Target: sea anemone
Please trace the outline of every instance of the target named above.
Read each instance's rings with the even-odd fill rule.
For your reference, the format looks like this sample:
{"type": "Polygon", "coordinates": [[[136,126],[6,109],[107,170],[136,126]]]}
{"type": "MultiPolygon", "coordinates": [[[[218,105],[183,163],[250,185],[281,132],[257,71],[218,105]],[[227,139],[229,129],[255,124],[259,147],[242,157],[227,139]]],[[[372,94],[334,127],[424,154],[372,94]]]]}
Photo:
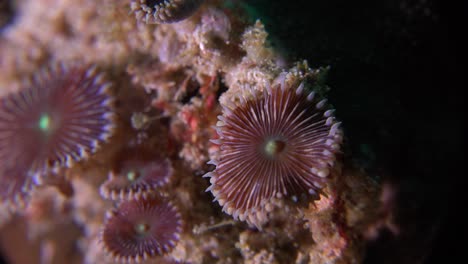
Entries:
{"type": "Polygon", "coordinates": [[[145,196],[162,186],[168,183],[173,171],[171,163],[169,159],[146,153],[139,149],[135,151],[124,150],[120,158],[116,161],[117,167],[110,172],[108,180],[101,185],[100,190],[101,195],[105,198],[109,198],[114,200],[123,199],[134,199],[141,196],[145,196]]]}
{"type": "Polygon", "coordinates": [[[110,83],[104,81],[103,75],[98,73],[95,67],[89,67],[61,64],[46,69],[36,75],[27,83],[25,87],[17,92],[9,94],[0,99],[0,178],[3,184],[9,184],[2,189],[19,189],[12,187],[22,182],[24,177],[35,176],[34,181],[54,169],[71,166],[75,162],[84,159],[87,155],[96,151],[99,145],[109,137],[113,129],[112,110],[112,97],[108,94],[110,83]],[[14,180],[3,180],[9,177],[14,177],[18,180],[16,184],[14,180]],[[10,174],[8,171],[17,172],[28,176],[10,174]]]}
{"type": "Polygon", "coordinates": [[[182,223],[181,216],[177,208],[170,201],[155,197],[150,197],[133,200],[123,201],[117,208],[110,212],[104,226],[101,236],[101,242],[105,251],[118,262],[138,262],[149,258],[163,255],[171,251],[175,246],[179,239],[182,228],[182,223]]]}
{"type": "Polygon", "coordinates": [[[204,0],[131,0],[131,10],[135,15],[137,19],[149,24],[153,24],[172,23],[180,21],[188,17],[197,10],[197,9],[204,0]]]}
{"type": "Polygon", "coordinates": [[[286,197],[296,198],[304,195],[308,196],[315,195],[323,186],[333,164],[342,138],[338,123],[333,116],[333,111],[325,109],[326,100],[317,100],[314,92],[307,94],[303,82],[296,88],[286,85],[283,78],[281,82],[265,89],[262,94],[252,90],[248,98],[241,97],[241,102],[231,108],[225,105],[216,127],[219,138],[211,141],[219,146],[219,159],[209,162],[217,166],[215,170],[206,174],[205,177],[210,177],[211,185],[208,189],[223,208],[224,212],[258,226],[265,222],[266,214],[271,208],[271,202],[275,199],[286,197]]]}

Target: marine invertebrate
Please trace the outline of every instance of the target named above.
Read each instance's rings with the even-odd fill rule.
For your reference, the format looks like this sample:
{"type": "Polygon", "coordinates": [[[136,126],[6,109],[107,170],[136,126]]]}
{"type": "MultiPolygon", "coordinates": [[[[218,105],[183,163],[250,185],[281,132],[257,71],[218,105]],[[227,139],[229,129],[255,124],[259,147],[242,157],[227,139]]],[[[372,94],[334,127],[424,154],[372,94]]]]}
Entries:
{"type": "Polygon", "coordinates": [[[204,0],[132,0],[131,5],[131,9],[133,13],[135,13],[136,18],[150,24],[172,23],[180,21],[186,18],[196,11],[197,9],[204,0]]]}
{"type": "Polygon", "coordinates": [[[110,136],[113,126],[112,115],[112,98],[108,92],[111,83],[105,81],[103,75],[97,72],[96,67],[90,67],[60,64],[46,69],[34,76],[26,86],[18,92],[9,94],[0,99],[0,166],[2,173],[1,178],[9,177],[4,170],[12,170],[33,176],[36,181],[46,172],[59,167],[69,167],[75,162],[81,160],[91,153],[97,150],[98,146],[110,136]]]}
{"type": "Polygon", "coordinates": [[[182,227],[182,223],[181,216],[176,206],[169,201],[158,197],[151,197],[134,200],[124,201],[115,209],[110,213],[105,223],[101,236],[101,242],[105,251],[117,261],[126,262],[138,261],[152,257],[160,256],[170,251],[176,244],[179,238],[182,227]]]}
{"type": "Polygon", "coordinates": [[[303,83],[295,88],[285,84],[284,74],[279,83],[265,89],[262,95],[252,90],[249,98],[241,97],[241,102],[236,106],[225,106],[216,127],[219,138],[212,141],[220,147],[219,160],[212,160],[211,163],[216,165],[216,169],[204,176],[210,178],[211,185],[209,188],[225,212],[253,224],[258,224],[265,221],[267,211],[271,208],[270,202],[275,198],[290,197],[306,194],[313,195],[322,188],[333,164],[341,139],[339,125],[333,116],[333,110],[324,109],[326,100],[316,100],[314,92],[307,94],[303,83]]]}
{"type": "Polygon", "coordinates": [[[172,165],[169,159],[160,157],[150,153],[145,153],[141,150],[129,151],[124,149],[124,152],[116,162],[117,166],[109,174],[108,180],[101,185],[100,192],[103,197],[115,200],[122,199],[132,199],[147,195],[159,187],[168,183],[173,172],[172,165]]]}

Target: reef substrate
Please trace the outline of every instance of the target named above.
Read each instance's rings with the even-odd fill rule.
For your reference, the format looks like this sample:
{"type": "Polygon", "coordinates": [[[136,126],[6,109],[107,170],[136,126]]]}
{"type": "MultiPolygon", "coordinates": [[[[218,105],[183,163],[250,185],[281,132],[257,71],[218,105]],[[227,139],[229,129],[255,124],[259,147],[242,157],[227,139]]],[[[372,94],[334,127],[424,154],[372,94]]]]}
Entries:
{"type": "MultiPolygon", "coordinates": [[[[361,171],[348,165],[339,146],[346,137],[339,128],[339,108],[336,119],[330,105],[325,106],[326,91],[314,85],[327,68],[311,69],[305,61],[291,62],[268,44],[268,34],[261,21],[248,17],[244,4],[239,1],[165,1],[167,6],[173,4],[170,15],[177,16],[178,5],[192,4],[175,20],[142,19],[142,12],[155,11],[147,6],[159,1],[25,0],[16,2],[12,22],[2,28],[0,39],[0,94],[3,98],[23,92],[26,79],[34,79],[47,66],[73,62],[77,65],[95,65],[110,84],[105,90],[112,96],[109,120],[112,130],[92,152],[75,152],[81,155],[74,164],[41,170],[42,180],[31,178],[34,188],[21,193],[22,204],[18,207],[16,198],[2,199],[0,221],[0,247],[6,259],[14,263],[113,263],[117,262],[178,263],[358,263],[363,259],[366,236],[382,218],[379,196],[380,186],[361,171]],[[296,149],[288,148],[289,140],[280,137],[268,138],[262,146],[267,162],[281,160],[295,151],[310,151],[294,170],[301,182],[311,185],[305,189],[292,178],[280,192],[262,191],[262,195],[252,195],[256,188],[244,182],[254,179],[243,177],[224,178],[223,187],[231,183],[233,188],[249,186],[250,194],[243,188],[237,189],[224,196],[219,193],[219,179],[202,177],[222,170],[216,167],[230,149],[219,140],[228,133],[222,128],[224,120],[229,119],[239,106],[258,105],[254,100],[265,100],[272,104],[271,110],[283,101],[282,95],[298,97],[291,102],[301,101],[299,114],[303,119],[295,128],[296,141],[300,142],[302,132],[308,141],[296,149]],[[169,215],[173,222],[144,222],[158,215],[169,215]],[[218,203],[228,204],[233,195],[245,196],[222,208],[218,203]],[[137,251],[119,251],[120,246],[129,244],[137,251]],[[127,220],[135,221],[134,225],[117,226],[127,220]],[[320,109],[320,117],[308,118],[320,109]],[[110,228],[118,233],[109,236],[110,228]],[[308,162],[307,157],[320,157],[308,162]],[[261,200],[249,201],[251,196],[261,200]],[[153,248],[144,243],[155,243],[153,248]]],[[[2,190],[10,188],[11,180],[5,182],[7,161],[1,161],[0,176],[2,190]]],[[[79,95],[73,103],[84,107],[94,101],[79,95]]],[[[54,117],[38,120],[38,127],[47,130],[54,117]]],[[[27,167],[15,180],[33,175],[27,167]]],[[[59,79],[64,77],[52,71],[48,78],[59,79]]],[[[277,175],[288,177],[290,173],[287,167],[277,175]]],[[[9,135],[5,125],[0,132],[1,138],[9,135]]],[[[88,132],[86,122],[76,129],[88,132]]],[[[267,184],[265,188],[277,188],[277,184],[267,184]]],[[[75,138],[80,133],[66,135],[75,138]]]]}

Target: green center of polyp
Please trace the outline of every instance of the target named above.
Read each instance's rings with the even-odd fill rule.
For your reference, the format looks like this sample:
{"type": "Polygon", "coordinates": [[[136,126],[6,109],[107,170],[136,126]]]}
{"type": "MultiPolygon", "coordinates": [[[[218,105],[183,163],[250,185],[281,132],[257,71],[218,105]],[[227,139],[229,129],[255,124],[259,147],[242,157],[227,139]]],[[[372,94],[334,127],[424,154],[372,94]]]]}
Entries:
{"type": "Polygon", "coordinates": [[[134,181],[136,178],[136,172],[134,171],[129,171],[127,174],[127,179],[130,181],[134,181]]]}
{"type": "Polygon", "coordinates": [[[48,132],[50,129],[51,124],[51,120],[50,116],[46,113],[45,113],[41,115],[38,122],[39,129],[44,132],[48,132]]]}
{"type": "Polygon", "coordinates": [[[135,170],[131,170],[127,172],[126,176],[128,181],[132,182],[138,179],[140,175],[141,174],[137,171],[135,170]]]}
{"type": "Polygon", "coordinates": [[[273,139],[267,141],[264,147],[264,151],[266,155],[272,158],[274,158],[284,150],[286,145],[284,141],[273,139]]]}
{"type": "Polygon", "coordinates": [[[144,235],[150,230],[150,226],[148,224],[144,223],[139,223],[135,225],[135,231],[140,235],[144,235]]]}

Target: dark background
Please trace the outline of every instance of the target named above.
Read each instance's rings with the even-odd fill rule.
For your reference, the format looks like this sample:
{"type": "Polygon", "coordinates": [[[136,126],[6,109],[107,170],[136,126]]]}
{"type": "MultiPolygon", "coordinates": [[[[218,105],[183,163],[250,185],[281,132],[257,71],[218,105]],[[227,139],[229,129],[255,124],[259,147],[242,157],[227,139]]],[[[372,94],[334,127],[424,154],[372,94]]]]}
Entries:
{"type": "Polygon", "coordinates": [[[419,0],[360,0],[348,1],[326,0],[297,0],[283,1],[251,0],[252,12],[261,17],[269,33],[272,44],[295,59],[307,59],[312,67],[331,66],[327,81],[331,89],[328,95],[329,100],[337,109],[336,114],[343,122],[346,144],[345,148],[346,158],[357,166],[365,168],[370,175],[379,181],[390,183],[398,188],[396,221],[402,231],[397,237],[390,232],[383,232],[376,241],[369,243],[365,263],[446,263],[467,251],[462,241],[466,240],[465,226],[468,222],[462,221],[463,208],[461,201],[463,194],[463,145],[465,137],[462,109],[465,71],[462,67],[462,49],[468,48],[462,37],[468,33],[468,27],[464,26],[468,11],[468,2],[419,0]]]}

